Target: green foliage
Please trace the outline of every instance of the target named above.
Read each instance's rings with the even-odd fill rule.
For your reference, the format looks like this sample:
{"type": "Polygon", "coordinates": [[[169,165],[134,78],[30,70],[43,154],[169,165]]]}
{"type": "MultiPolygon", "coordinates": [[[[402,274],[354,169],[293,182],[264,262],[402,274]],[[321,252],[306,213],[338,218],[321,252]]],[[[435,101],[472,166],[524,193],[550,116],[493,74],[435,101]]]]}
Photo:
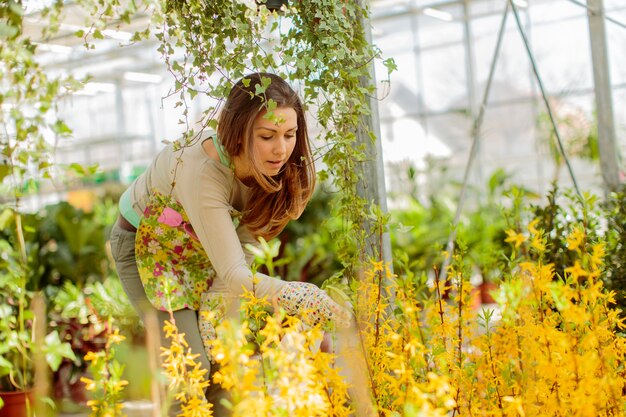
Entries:
{"type": "MultiPolygon", "coordinates": [[[[139,333],[143,328],[136,313],[130,304],[117,278],[109,278],[105,280],[88,283],[82,288],[67,279],[61,287],[52,286],[48,291],[51,302],[49,314],[50,326],[68,343],[75,355],[74,360],[64,359],[56,371],[53,376],[55,397],[60,398],[71,394],[74,386],[82,384],[79,379],[86,375],[88,364],[84,358],[90,352],[100,352],[106,348],[108,334],[112,330],[107,327],[115,322],[115,328],[127,335],[138,337],[139,333]]],[[[73,400],[80,401],[79,397],[73,400]]]]}
{"type": "Polygon", "coordinates": [[[574,263],[577,253],[568,249],[568,237],[576,229],[582,228],[586,244],[598,241],[603,235],[605,230],[602,225],[604,214],[600,208],[598,197],[589,193],[585,193],[581,196],[576,195],[573,190],[566,190],[561,194],[555,183],[547,196],[547,203],[543,205],[533,205],[530,210],[534,219],[538,220],[536,228],[545,231],[546,240],[546,250],[543,255],[546,263],[554,263],[556,276],[564,277],[564,268],[574,263]]]}
{"type": "MultiPolygon", "coordinates": [[[[449,195],[439,191],[429,197],[427,205],[414,199],[409,201],[406,207],[391,210],[392,226],[391,240],[394,251],[394,270],[410,271],[415,276],[419,277],[423,272],[429,273],[443,264],[447,242],[451,231],[455,213],[449,195]]],[[[508,183],[510,176],[503,170],[499,169],[492,174],[486,184],[486,196],[481,196],[481,190],[475,190],[468,198],[472,203],[460,217],[455,238],[455,245],[464,245],[466,252],[466,257],[481,274],[484,281],[498,280],[499,274],[495,273],[503,261],[505,252],[509,245],[505,243],[507,223],[505,206],[512,205],[512,190],[517,187],[508,183]]],[[[526,190],[519,190],[524,196],[531,196],[526,190]]],[[[455,187],[450,190],[454,193],[459,190],[455,187]]]]}
{"type": "MultiPolygon", "coordinates": [[[[92,212],[86,212],[72,206],[66,202],[62,202],[48,206],[36,213],[21,214],[21,220],[27,260],[24,273],[28,275],[26,282],[27,288],[34,291],[43,290],[53,285],[62,286],[66,280],[75,283],[81,288],[86,282],[101,280],[111,273],[111,264],[105,249],[106,237],[111,223],[110,212],[117,209],[112,203],[101,204],[92,212]]],[[[15,221],[9,221],[0,233],[0,239],[15,248],[18,244],[18,235],[15,221]]],[[[13,210],[6,208],[4,214],[10,214],[13,210]]]]}
{"type": "MultiPolygon", "coordinates": [[[[82,287],[86,282],[100,280],[109,275],[111,267],[105,251],[105,247],[108,225],[98,220],[96,211],[88,212],[76,208],[65,202],[47,206],[40,214],[41,223],[38,228],[37,238],[41,243],[40,257],[45,265],[43,280],[45,284],[53,284],[61,285],[64,281],[68,280],[82,287]]],[[[109,204],[108,210],[115,209],[113,205],[109,204]]]]}
{"type": "Polygon", "coordinates": [[[37,293],[27,289],[27,283],[29,279],[29,267],[26,261],[26,248],[24,244],[24,237],[19,232],[21,228],[21,214],[7,208],[0,216],[2,220],[1,229],[5,231],[7,226],[16,229],[17,241],[15,245],[4,239],[0,239],[0,246],[2,254],[0,258],[0,389],[6,391],[30,389],[33,384],[33,365],[32,360],[33,352],[40,349],[51,369],[56,371],[64,357],[74,361],[75,357],[69,345],[60,338],[56,330],[51,331],[45,338],[45,343],[35,341],[32,326],[34,319],[43,320],[42,316],[37,318],[31,308],[32,302],[37,293]]]}
{"type": "MultiPolygon", "coordinates": [[[[10,196],[3,196],[4,201],[11,200],[15,208],[3,208],[1,216],[0,241],[3,256],[0,260],[0,309],[2,313],[0,328],[0,340],[3,347],[2,358],[1,382],[4,389],[28,389],[33,385],[32,356],[35,349],[42,348],[49,366],[54,370],[58,368],[63,358],[73,359],[74,355],[68,344],[61,340],[56,330],[46,336],[45,344],[35,342],[31,326],[35,317],[31,308],[34,297],[41,297],[41,277],[44,269],[38,254],[43,245],[33,237],[38,233],[38,220],[36,216],[24,214],[19,211],[21,197],[26,193],[37,189],[38,181],[51,176],[53,165],[51,159],[50,139],[67,137],[71,132],[65,123],[57,118],[57,106],[61,97],[79,88],[81,83],[71,77],[49,77],[36,58],[37,47],[28,36],[23,36],[24,12],[22,0],[7,0],[0,5],[0,185],[10,185],[10,196]]],[[[45,31],[44,36],[48,36],[58,29],[58,20],[62,2],[56,2],[43,13],[45,31]]]]}
{"type": "Polygon", "coordinates": [[[327,279],[342,270],[342,265],[336,252],[336,237],[342,230],[341,218],[332,214],[337,195],[327,192],[324,184],[317,189],[307,207],[298,221],[289,223],[279,237],[282,249],[279,257],[286,260],[284,264],[276,269],[277,275],[288,281],[303,281],[310,282],[320,285],[327,279]]]}
{"type": "MultiPolygon", "coordinates": [[[[0,31],[3,35],[0,53],[0,163],[0,182],[11,181],[13,197],[17,200],[28,188],[23,186],[34,180],[49,177],[52,169],[50,142],[45,139],[53,137],[62,138],[70,135],[71,131],[64,122],[56,117],[57,106],[62,96],[78,89],[82,85],[72,77],[50,78],[35,58],[37,47],[28,37],[22,36],[24,13],[21,1],[8,0],[0,5],[0,31]]],[[[51,31],[60,11],[57,7],[52,7],[45,15],[51,25],[46,25],[47,32],[51,31]]]]}
{"type": "Polygon", "coordinates": [[[398,263],[402,258],[404,253],[411,262],[410,269],[416,273],[420,271],[431,271],[436,266],[440,266],[443,261],[442,251],[444,250],[454,215],[452,207],[448,205],[438,196],[431,196],[428,205],[422,204],[416,200],[412,200],[406,208],[392,210],[392,227],[391,240],[394,251],[394,269],[402,266],[398,263]]]}
{"type": "MultiPolygon", "coordinates": [[[[306,107],[318,109],[314,117],[323,130],[321,135],[327,144],[322,158],[328,170],[320,178],[332,177],[335,186],[344,192],[338,202],[338,213],[347,228],[337,239],[338,255],[345,263],[364,252],[363,225],[368,222],[364,208],[366,203],[357,197],[358,168],[365,159],[363,149],[355,144],[357,130],[363,128],[362,117],[369,114],[368,102],[375,90],[368,83],[370,61],[380,58],[380,52],[366,41],[361,20],[367,18],[369,11],[361,2],[330,2],[319,0],[295,2],[277,12],[247,1],[235,2],[223,0],[210,2],[170,0],[162,8],[160,3],[155,4],[153,22],[159,29],[154,34],[161,42],[160,50],[170,71],[175,76],[175,88],[170,92],[179,98],[177,105],[184,106],[182,124],[189,127],[197,121],[189,120],[188,101],[200,93],[222,102],[234,81],[252,71],[270,71],[301,84],[306,107]],[[180,47],[184,51],[182,59],[177,59],[175,53],[180,47]]],[[[199,124],[204,127],[214,127],[219,104],[206,110],[199,124]]],[[[188,127],[186,136],[190,142],[197,137],[197,132],[188,127]]],[[[395,66],[390,59],[385,63],[390,70],[395,66]]],[[[262,96],[263,88],[255,93],[262,96]]]]}
{"type": "Polygon", "coordinates": [[[603,275],[603,280],[607,289],[615,291],[616,295],[616,303],[622,310],[623,314],[626,313],[626,187],[622,187],[621,189],[610,194],[602,206],[606,213],[606,226],[607,232],[606,239],[607,243],[605,263],[606,263],[606,274],[603,275]]]}

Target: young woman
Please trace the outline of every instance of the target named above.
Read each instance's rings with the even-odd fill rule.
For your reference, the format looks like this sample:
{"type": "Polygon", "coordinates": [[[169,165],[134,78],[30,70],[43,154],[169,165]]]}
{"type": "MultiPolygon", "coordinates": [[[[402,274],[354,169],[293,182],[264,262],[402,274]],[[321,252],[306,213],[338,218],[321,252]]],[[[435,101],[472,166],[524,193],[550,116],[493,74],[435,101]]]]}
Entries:
{"type": "MultiPolygon", "coordinates": [[[[249,266],[254,257],[245,250],[245,243],[256,244],[259,236],[269,239],[279,234],[289,221],[300,216],[311,196],[315,182],[315,172],[310,149],[304,112],[299,96],[281,77],[267,73],[255,73],[245,77],[233,86],[219,117],[217,133],[204,136],[190,145],[170,144],[158,154],[151,165],[126,191],[120,199],[120,216],[111,233],[111,249],[122,284],[132,304],[142,316],[155,309],[161,324],[173,313],[177,326],[204,367],[209,370],[212,365],[201,340],[211,336],[210,324],[198,320],[198,312],[215,294],[224,299],[237,300],[245,289],[274,301],[290,314],[308,313],[302,318],[311,324],[332,321],[341,326],[348,326],[350,315],[317,287],[309,283],[287,282],[258,273],[254,284],[249,266]],[[263,93],[256,94],[257,88],[265,85],[270,81],[263,93]],[[268,114],[267,106],[271,102],[277,106],[268,114]]],[[[214,403],[216,416],[220,405],[214,403]]]]}

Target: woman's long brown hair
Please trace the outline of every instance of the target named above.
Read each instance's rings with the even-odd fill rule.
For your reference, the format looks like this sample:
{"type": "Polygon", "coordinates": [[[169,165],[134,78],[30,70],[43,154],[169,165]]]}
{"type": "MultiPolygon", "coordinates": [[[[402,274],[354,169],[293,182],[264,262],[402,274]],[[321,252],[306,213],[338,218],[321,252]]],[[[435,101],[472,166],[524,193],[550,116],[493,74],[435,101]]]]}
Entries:
{"type": "Polygon", "coordinates": [[[310,148],[306,121],[302,103],[297,93],[279,76],[269,73],[254,73],[244,77],[234,85],[222,110],[218,122],[217,134],[225,150],[231,158],[242,154],[252,162],[251,169],[254,182],[251,188],[251,194],[243,214],[242,221],[255,236],[261,236],[267,239],[273,238],[281,232],[290,220],[298,218],[311,197],[315,184],[315,170],[310,148]],[[279,174],[269,177],[262,173],[253,153],[253,125],[257,116],[267,110],[269,100],[274,101],[278,107],[293,108],[297,115],[296,145],[289,159],[279,174]],[[263,93],[257,94],[256,85],[263,86],[264,79],[271,81],[263,93]]]}

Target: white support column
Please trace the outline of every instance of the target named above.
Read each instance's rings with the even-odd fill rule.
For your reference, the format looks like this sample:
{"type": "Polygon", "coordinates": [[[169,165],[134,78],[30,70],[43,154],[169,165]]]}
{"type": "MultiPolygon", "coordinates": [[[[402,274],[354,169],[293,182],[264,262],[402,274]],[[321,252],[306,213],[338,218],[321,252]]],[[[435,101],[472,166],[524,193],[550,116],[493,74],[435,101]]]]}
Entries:
{"type": "MultiPolygon", "coordinates": [[[[367,160],[362,165],[362,175],[357,187],[359,195],[367,201],[378,205],[383,213],[387,212],[387,201],[384,170],[384,163],[382,155],[382,146],[377,97],[373,96],[369,101],[370,115],[362,117],[362,126],[366,127],[357,130],[357,144],[364,144],[367,160]],[[376,139],[374,143],[367,132],[372,131],[376,139]]],[[[381,259],[390,263],[392,259],[390,237],[386,230],[382,236],[382,240],[375,238],[369,242],[370,249],[379,248],[381,259]]],[[[370,44],[373,42],[369,20],[362,22],[365,37],[370,44]]],[[[375,71],[373,61],[369,66],[370,80],[363,80],[364,83],[376,84],[375,71]]],[[[375,232],[372,236],[379,236],[375,232]]]]}
{"type": "Polygon", "coordinates": [[[599,149],[601,169],[605,187],[609,191],[617,190],[620,182],[619,173],[619,164],[620,160],[619,149],[616,145],[616,132],[613,112],[612,97],[608,50],[607,51],[605,20],[603,0],[586,0],[589,9],[588,18],[591,50],[593,69],[597,117],[599,149]]]}

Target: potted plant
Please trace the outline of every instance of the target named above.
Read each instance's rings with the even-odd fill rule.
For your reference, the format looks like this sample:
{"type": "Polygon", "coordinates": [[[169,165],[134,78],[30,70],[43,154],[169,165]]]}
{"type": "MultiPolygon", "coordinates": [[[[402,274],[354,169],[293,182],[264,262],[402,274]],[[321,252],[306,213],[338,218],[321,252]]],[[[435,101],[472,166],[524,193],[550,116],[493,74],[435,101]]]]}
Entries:
{"type": "Polygon", "coordinates": [[[64,358],[76,359],[70,345],[60,340],[59,334],[56,330],[47,334],[44,340],[36,340],[33,323],[37,320],[48,320],[44,317],[36,316],[32,308],[34,298],[43,297],[42,292],[29,289],[29,279],[32,272],[28,263],[29,252],[25,242],[20,213],[9,207],[0,212],[0,230],[4,230],[0,238],[0,276],[0,404],[3,416],[26,416],[32,413],[33,408],[31,392],[35,383],[34,364],[33,357],[37,354],[45,358],[47,364],[52,370],[56,370],[64,358]]]}

